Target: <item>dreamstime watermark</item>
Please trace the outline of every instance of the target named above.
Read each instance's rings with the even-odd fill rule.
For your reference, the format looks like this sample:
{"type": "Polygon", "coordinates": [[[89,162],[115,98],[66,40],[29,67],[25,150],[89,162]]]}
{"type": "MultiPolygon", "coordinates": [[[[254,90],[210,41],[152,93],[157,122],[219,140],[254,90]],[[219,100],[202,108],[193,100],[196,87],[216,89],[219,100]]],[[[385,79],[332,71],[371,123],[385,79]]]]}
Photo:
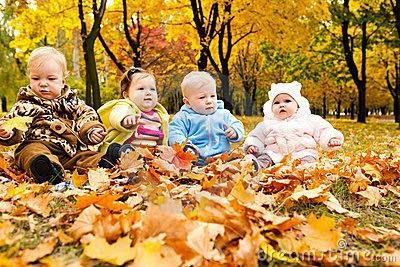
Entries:
{"type": "Polygon", "coordinates": [[[341,238],[338,242],[338,250],[334,251],[320,252],[322,251],[312,250],[300,253],[298,252],[293,252],[289,254],[274,250],[272,247],[267,247],[265,252],[263,249],[258,252],[258,261],[266,261],[268,262],[274,259],[283,260],[295,260],[316,262],[320,262],[327,258],[330,262],[355,263],[361,262],[378,263],[386,263],[390,265],[390,263],[400,263],[400,259],[394,255],[377,253],[376,251],[370,250],[345,250],[348,246],[347,241],[341,238]]]}

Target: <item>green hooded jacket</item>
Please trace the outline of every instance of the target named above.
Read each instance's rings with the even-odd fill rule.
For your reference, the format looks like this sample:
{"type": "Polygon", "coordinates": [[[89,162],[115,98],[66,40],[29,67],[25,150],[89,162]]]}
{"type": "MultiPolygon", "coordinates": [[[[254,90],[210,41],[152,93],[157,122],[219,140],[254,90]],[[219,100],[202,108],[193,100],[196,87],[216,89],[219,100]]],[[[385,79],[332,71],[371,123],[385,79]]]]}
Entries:
{"type": "MultiPolygon", "coordinates": [[[[106,128],[107,132],[103,145],[99,148],[101,152],[106,152],[107,148],[112,143],[117,143],[122,144],[136,131],[136,127],[131,129],[127,129],[121,125],[122,120],[127,116],[139,114],[141,111],[131,100],[127,99],[118,99],[116,100],[112,100],[106,103],[98,109],[98,113],[102,121],[106,128]]],[[[162,126],[162,130],[164,134],[164,138],[162,141],[162,145],[167,145],[168,137],[168,131],[169,115],[167,111],[161,104],[157,103],[154,109],[160,118],[162,126]]]]}

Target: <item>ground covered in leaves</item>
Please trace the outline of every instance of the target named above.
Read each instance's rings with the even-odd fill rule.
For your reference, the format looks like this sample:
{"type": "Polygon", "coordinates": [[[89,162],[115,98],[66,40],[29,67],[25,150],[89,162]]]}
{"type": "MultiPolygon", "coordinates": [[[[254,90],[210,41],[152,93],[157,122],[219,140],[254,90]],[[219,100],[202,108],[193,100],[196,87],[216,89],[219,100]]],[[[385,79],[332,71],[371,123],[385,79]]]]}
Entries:
{"type": "MultiPolygon", "coordinates": [[[[337,153],[324,153],[319,163],[302,166],[288,158],[282,163],[256,173],[251,163],[241,159],[243,155],[238,147],[230,153],[214,159],[208,166],[202,168],[191,166],[192,155],[182,152],[181,146],[161,147],[154,153],[142,148],[124,155],[119,165],[111,170],[93,169],[84,174],[72,173],[66,178],[72,183],[57,186],[32,184],[29,178],[13,169],[10,151],[0,155],[0,266],[111,266],[115,265],[134,266],[257,266],[298,264],[313,265],[400,265],[400,133],[396,124],[374,121],[362,125],[348,120],[331,121],[345,136],[345,146],[337,153]]],[[[260,118],[244,119],[247,130],[252,129],[260,118]]]]}

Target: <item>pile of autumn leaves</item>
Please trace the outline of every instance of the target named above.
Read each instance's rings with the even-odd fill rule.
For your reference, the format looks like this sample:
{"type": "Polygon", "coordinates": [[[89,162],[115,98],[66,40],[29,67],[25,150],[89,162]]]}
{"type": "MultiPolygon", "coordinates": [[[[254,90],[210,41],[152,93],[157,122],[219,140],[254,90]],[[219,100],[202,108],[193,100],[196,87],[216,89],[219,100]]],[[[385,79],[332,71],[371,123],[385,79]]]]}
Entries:
{"type": "Polygon", "coordinates": [[[55,190],[54,186],[29,183],[29,178],[16,174],[6,156],[0,156],[0,170],[3,177],[13,178],[0,184],[0,266],[22,266],[39,261],[47,266],[83,266],[101,261],[116,265],[135,266],[186,266],[231,265],[257,266],[260,262],[281,261],[288,263],[325,264],[351,264],[372,265],[372,261],[386,257],[388,265],[400,264],[400,249],[391,247],[372,258],[370,253],[358,251],[356,257],[349,257],[345,252],[353,251],[349,239],[365,240],[372,243],[400,239],[400,223],[391,229],[369,225],[361,227],[357,224],[361,214],[344,208],[331,192],[332,186],[340,179],[345,181],[350,194],[354,194],[363,206],[378,205],[381,198],[388,194],[400,195],[400,159],[369,154],[353,158],[349,157],[333,160],[328,157],[315,165],[301,166],[287,157],[282,163],[256,173],[253,169],[252,163],[242,159],[243,155],[235,152],[217,157],[205,167],[192,166],[193,154],[183,152],[181,145],[162,147],[153,153],[143,148],[124,155],[119,165],[112,170],[96,169],[82,175],[75,172],[68,177],[73,183],[73,188],[55,190]],[[319,216],[282,212],[299,203],[321,203],[334,213],[343,215],[343,220],[336,220],[331,216],[319,216]],[[16,226],[19,221],[26,221],[31,231],[35,231],[45,223],[49,229],[34,247],[19,247],[24,237],[16,226]],[[72,257],[58,252],[65,246],[80,247],[79,254],[72,257]]]}

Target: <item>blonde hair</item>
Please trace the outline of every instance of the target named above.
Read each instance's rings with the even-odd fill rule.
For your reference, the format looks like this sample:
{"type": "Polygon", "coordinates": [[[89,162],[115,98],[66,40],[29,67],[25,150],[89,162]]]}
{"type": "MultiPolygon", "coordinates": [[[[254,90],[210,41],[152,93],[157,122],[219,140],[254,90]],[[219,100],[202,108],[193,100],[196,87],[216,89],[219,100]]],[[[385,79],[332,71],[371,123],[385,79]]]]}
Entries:
{"type": "Polygon", "coordinates": [[[214,79],[208,72],[202,71],[192,71],[186,75],[181,83],[181,88],[183,97],[187,97],[190,92],[192,92],[196,89],[202,88],[202,87],[206,86],[210,86],[216,89],[216,83],[214,79]]]}
{"type": "Polygon", "coordinates": [[[66,59],[63,53],[52,47],[46,46],[42,47],[40,47],[33,50],[28,59],[28,66],[27,64],[28,74],[31,70],[40,68],[43,65],[50,59],[53,59],[61,68],[63,74],[63,78],[66,78],[68,76],[67,65],[66,59]]]}
{"type": "Polygon", "coordinates": [[[133,67],[132,67],[123,74],[120,84],[120,98],[125,98],[124,93],[129,90],[131,84],[134,83],[138,82],[138,81],[147,77],[151,77],[156,82],[155,76],[149,72],[141,68],[133,67]]]}

